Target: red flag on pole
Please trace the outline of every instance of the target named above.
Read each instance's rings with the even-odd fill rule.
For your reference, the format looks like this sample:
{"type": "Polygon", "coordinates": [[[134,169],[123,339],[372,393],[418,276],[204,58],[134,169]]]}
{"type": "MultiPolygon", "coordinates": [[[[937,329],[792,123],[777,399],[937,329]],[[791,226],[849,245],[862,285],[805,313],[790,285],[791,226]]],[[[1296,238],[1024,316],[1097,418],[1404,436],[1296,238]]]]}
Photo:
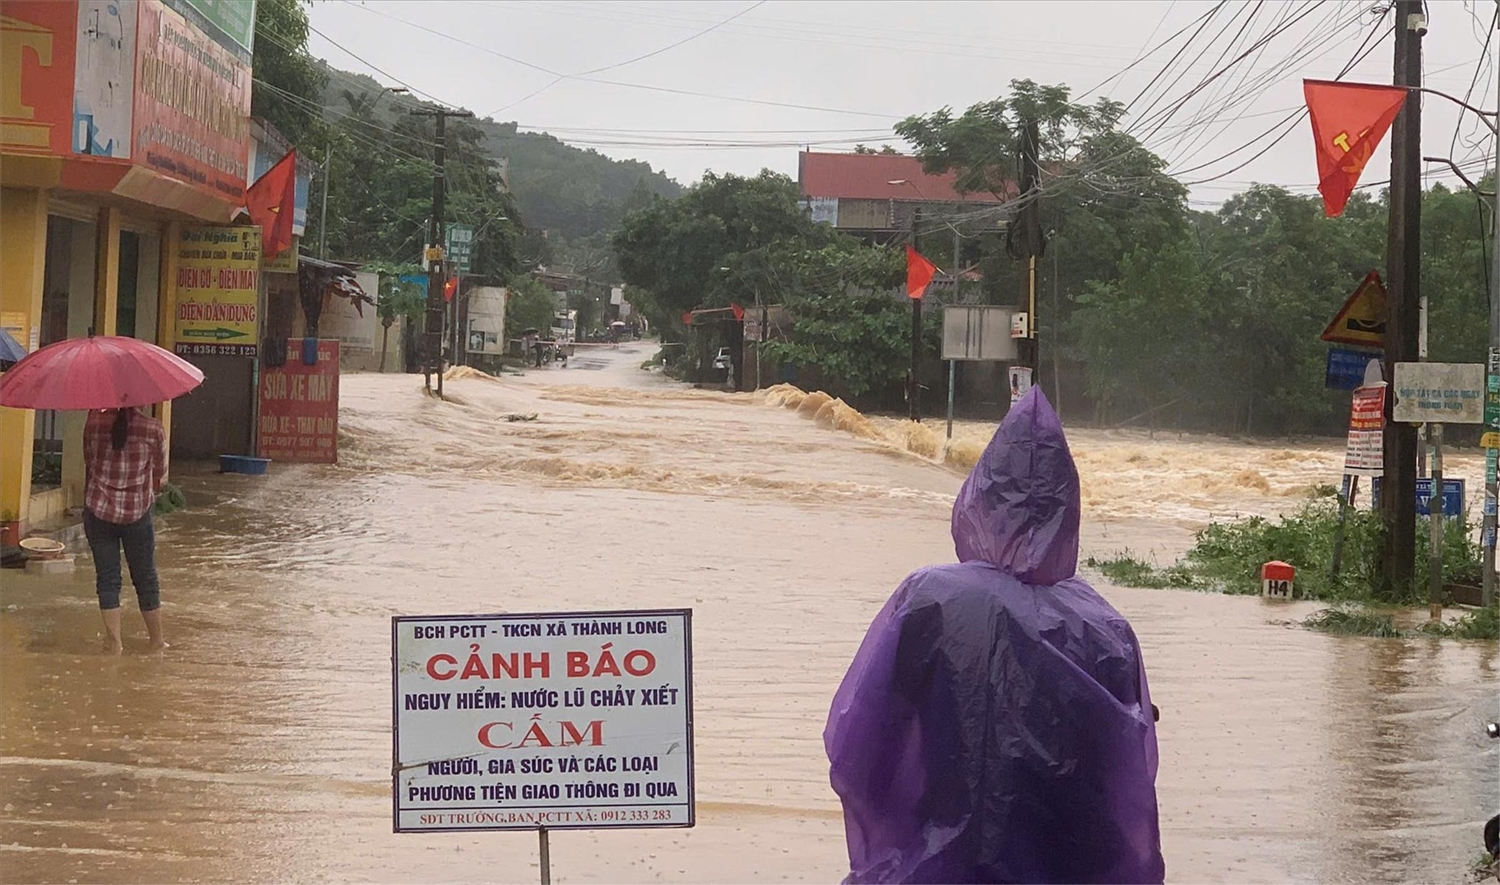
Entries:
{"type": "Polygon", "coordinates": [[[1340,216],[1366,164],[1399,112],[1408,94],[1406,87],[1313,80],[1304,80],[1304,93],[1314,135],[1319,177],[1319,190],[1324,199],[1325,216],[1334,217],[1340,216]]]}
{"type": "Polygon", "coordinates": [[[744,309],[739,304],[731,303],[731,311],[735,321],[743,321],[745,313],[744,309]]]}
{"type": "Polygon", "coordinates": [[[936,266],[929,261],[908,244],[906,248],[907,266],[907,292],[910,299],[920,299],[924,296],[926,288],[937,271],[936,266]]]}
{"type": "Polygon", "coordinates": [[[290,151],[246,190],[247,210],[253,222],[262,228],[262,250],[265,257],[273,258],[291,247],[295,205],[295,151],[290,151]]]}
{"type": "Polygon", "coordinates": [[[445,302],[451,302],[457,289],[459,281],[457,277],[449,277],[445,282],[443,292],[445,302]]]}

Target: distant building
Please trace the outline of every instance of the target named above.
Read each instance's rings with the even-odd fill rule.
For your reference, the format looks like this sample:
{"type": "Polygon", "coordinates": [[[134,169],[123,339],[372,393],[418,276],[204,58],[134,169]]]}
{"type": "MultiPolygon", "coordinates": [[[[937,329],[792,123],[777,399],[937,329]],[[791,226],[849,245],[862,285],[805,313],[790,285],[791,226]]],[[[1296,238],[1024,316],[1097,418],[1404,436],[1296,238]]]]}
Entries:
{"type": "MultiPolygon", "coordinates": [[[[955,174],[932,175],[924,172],[918,158],[901,154],[873,153],[838,153],[803,151],[799,156],[798,179],[802,207],[815,219],[873,243],[885,243],[910,231],[913,213],[918,207],[937,218],[1003,204],[1002,198],[987,192],[960,194],[955,190],[955,174]]],[[[1004,214],[1002,210],[978,216],[987,228],[1003,227],[1004,214]]]]}

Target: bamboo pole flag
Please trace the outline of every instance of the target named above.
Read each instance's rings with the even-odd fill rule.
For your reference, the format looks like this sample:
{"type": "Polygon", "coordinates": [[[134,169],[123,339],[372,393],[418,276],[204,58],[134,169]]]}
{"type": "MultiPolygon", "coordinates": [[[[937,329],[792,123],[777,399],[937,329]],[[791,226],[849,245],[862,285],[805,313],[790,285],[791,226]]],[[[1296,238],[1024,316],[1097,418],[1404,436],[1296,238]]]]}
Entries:
{"type": "Polygon", "coordinates": [[[1340,217],[1366,164],[1397,116],[1409,92],[1405,87],[1304,79],[1304,93],[1314,136],[1319,178],[1318,189],[1324,200],[1325,216],[1340,217]]]}

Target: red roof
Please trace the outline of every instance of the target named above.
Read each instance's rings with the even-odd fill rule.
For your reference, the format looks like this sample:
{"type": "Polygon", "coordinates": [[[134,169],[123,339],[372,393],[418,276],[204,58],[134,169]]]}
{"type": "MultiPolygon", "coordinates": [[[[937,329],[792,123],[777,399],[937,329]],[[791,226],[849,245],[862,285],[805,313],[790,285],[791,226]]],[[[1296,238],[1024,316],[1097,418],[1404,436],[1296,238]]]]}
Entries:
{"type": "Polygon", "coordinates": [[[799,182],[802,197],[952,202],[997,203],[1002,201],[990,192],[980,192],[961,195],[954,190],[955,174],[931,175],[924,172],[917,158],[899,154],[879,154],[832,153],[804,151],[799,156],[799,182]],[[911,182],[892,185],[892,181],[911,182]]]}

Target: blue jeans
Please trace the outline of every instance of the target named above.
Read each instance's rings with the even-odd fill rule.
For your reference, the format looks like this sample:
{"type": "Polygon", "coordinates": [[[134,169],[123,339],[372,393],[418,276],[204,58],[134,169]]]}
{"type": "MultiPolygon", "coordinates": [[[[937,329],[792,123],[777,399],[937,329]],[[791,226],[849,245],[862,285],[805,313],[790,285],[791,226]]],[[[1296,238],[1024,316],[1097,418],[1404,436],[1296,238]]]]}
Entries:
{"type": "Polygon", "coordinates": [[[150,510],[136,522],[122,525],[100,519],[85,509],[84,518],[85,533],[95,561],[96,573],[96,589],[101,610],[119,609],[122,584],[121,555],[122,546],[141,612],[156,611],[160,606],[159,582],[154,560],[154,534],[153,515],[150,510]]]}

